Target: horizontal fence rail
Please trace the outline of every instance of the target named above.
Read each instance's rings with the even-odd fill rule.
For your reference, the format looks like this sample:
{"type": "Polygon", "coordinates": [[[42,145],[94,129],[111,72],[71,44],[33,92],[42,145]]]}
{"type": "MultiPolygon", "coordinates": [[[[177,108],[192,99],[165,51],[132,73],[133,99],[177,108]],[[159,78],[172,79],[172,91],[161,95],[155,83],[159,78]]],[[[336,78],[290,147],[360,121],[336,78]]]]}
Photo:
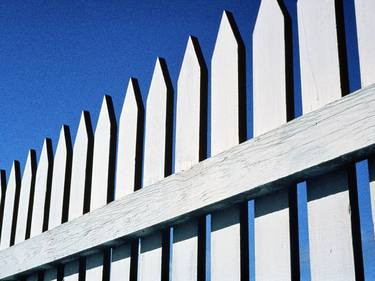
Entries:
{"type": "MultiPolygon", "coordinates": [[[[375,86],[370,86],[292,121],[287,124],[234,147],[196,165],[188,170],[175,174],[87,214],[4,250],[0,254],[0,280],[15,278],[21,275],[81,256],[86,256],[102,250],[104,246],[110,246],[137,237],[144,237],[157,231],[183,222],[189,219],[273,192],[279,189],[351,164],[355,161],[371,157],[375,152],[375,86]]],[[[94,180],[93,187],[97,184],[94,180]]]]}

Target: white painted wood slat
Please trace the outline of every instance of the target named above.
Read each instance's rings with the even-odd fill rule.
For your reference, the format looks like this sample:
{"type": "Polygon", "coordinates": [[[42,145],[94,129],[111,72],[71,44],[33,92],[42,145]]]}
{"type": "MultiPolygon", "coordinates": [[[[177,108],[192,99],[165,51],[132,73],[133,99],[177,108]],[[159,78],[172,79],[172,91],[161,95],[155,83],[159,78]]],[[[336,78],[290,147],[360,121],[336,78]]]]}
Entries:
{"type": "MultiPolygon", "coordinates": [[[[242,43],[238,35],[234,21],[231,14],[225,11],[222,17],[211,63],[211,155],[215,155],[238,144],[241,140],[241,122],[245,122],[245,120],[240,120],[240,107],[243,106],[240,99],[242,94],[241,75],[240,68],[244,63],[244,57],[242,43]]],[[[235,281],[241,278],[241,259],[240,218],[241,212],[240,208],[235,207],[227,210],[220,211],[212,215],[211,252],[211,279],[218,281],[231,280],[235,281]]]]}
{"type": "MultiPolygon", "coordinates": [[[[100,208],[113,200],[114,194],[114,170],[116,146],[116,140],[117,128],[115,116],[111,97],[106,95],[103,100],[94,136],[93,162],[92,173],[92,181],[90,203],[90,211],[100,208]]],[[[99,253],[86,258],[86,280],[101,281],[106,270],[103,266],[106,262],[107,255],[103,253],[99,253]]]]}
{"type": "MultiPolygon", "coordinates": [[[[144,111],[142,100],[136,79],[130,78],[119,122],[119,136],[118,145],[117,168],[116,181],[115,200],[133,192],[135,188],[139,188],[141,183],[140,179],[142,166],[139,166],[141,159],[140,149],[143,149],[142,145],[143,141],[144,111]]],[[[111,281],[119,281],[130,280],[132,248],[131,243],[119,246],[112,249],[111,281]]]]}
{"type": "Polygon", "coordinates": [[[17,222],[15,241],[15,245],[16,244],[23,241],[26,239],[28,218],[29,208],[30,194],[35,184],[36,162],[36,156],[34,150],[30,150],[27,159],[22,178],[20,193],[19,206],[17,222]]]}
{"type": "MultiPolygon", "coordinates": [[[[357,32],[359,56],[360,65],[361,83],[362,88],[369,86],[371,84],[375,83],[375,38],[373,34],[375,27],[375,1],[359,0],[355,0],[356,21],[357,27],[357,32]]],[[[369,161],[370,185],[370,191],[373,223],[375,220],[375,159],[371,158],[369,161]]],[[[374,224],[374,233],[375,231],[375,222],[374,224]]]]}
{"type": "MultiPolygon", "coordinates": [[[[147,186],[156,182],[164,178],[166,174],[167,170],[166,166],[170,164],[166,162],[168,128],[168,120],[172,116],[168,116],[171,104],[169,104],[172,97],[171,89],[169,87],[166,75],[166,66],[164,61],[159,57],[156,62],[150,88],[147,99],[146,109],[145,132],[144,159],[144,163],[143,186],[147,186]]],[[[140,253],[139,258],[139,281],[154,281],[161,280],[162,270],[162,232],[157,232],[141,239],[140,253]]]]}
{"type": "MultiPolygon", "coordinates": [[[[287,87],[285,33],[286,26],[284,16],[278,2],[273,0],[262,0],[260,6],[253,34],[253,109],[254,115],[253,122],[254,138],[287,122],[287,87]]],[[[290,220],[288,187],[277,192],[254,199],[254,206],[255,274],[256,280],[291,280],[290,220]]],[[[293,98],[288,101],[293,103],[293,98]]]]}
{"type": "Polygon", "coordinates": [[[54,165],[53,169],[51,190],[50,209],[48,229],[54,228],[59,225],[68,219],[63,217],[64,212],[66,217],[66,210],[64,211],[63,208],[67,208],[67,206],[64,206],[64,198],[69,195],[71,171],[72,151],[69,127],[64,124],[61,129],[59,139],[56,150],[54,160],[54,165]]]}
{"type": "Polygon", "coordinates": [[[6,189],[5,197],[5,201],[3,215],[3,222],[1,232],[0,250],[10,247],[13,243],[14,237],[13,223],[17,217],[17,211],[18,207],[16,202],[17,192],[19,192],[20,178],[20,170],[18,161],[14,161],[12,167],[8,182],[6,189]]]}
{"type": "MultiPolygon", "coordinates": [[[[71,179],[70,194],[68,216],[68,220],[71,220],[80,216],[84,213],[85,209],[84,203],[87,202],[88,193],[91,187],[92,166],[93,148],[93,135],[90,115],[88,111],[83,111],[80,120],[74,144],[73,151],[72,162],[71,179]]],[[[71,281],[79,281],[79,276],[80,260],[76,260],[64,265],[64,280],[71,281]]],[[[86,205],[87,211],[88,209],[86,205]]]]}
{"type": "MultiPolygon", "coordinates": [[[[176,133],[175,156],[175,173],[191,168],[195,164],[199,162],[202,149],[205,150],[202,146],[202,138],[206,138],[206,132],[202,133],[207,110],[205,101],[207,93],[204,89],[207,77],[206,70],[200,50],[199,44],[196,38],[190,36],[186,48],[178,80],[176,116],[176,133]]],[[[172,273],[172,280],[177,281],[190,281],[197,280],[198,276],[198,223],[195,219],[194,221],[175,226],[173,234],[172,273]]]]}
{"type": "MultiPolygon", "coordinates": [[[[346,170],[342,170],[307,181],[308,218],[309,240],[311,271],[312,280],[355,280],[355,269],[352,236],[348,176],[346,170]]],[[[299,42],[301,70],[301,84],[303,113],[307,113],[341,97],[340,69],[337,38],[335,0],[325,1],[301,0],[297,2],[298,18],[299,42]]]]}
{"type": "Polygon", "coordinates": [[[33,205],[30,237],[33,237],[43,232],[45,225],[45,208],[46,198],[47,192],[50,187],[52,175],[53,156],[52,151],[52,146],[50,138],[46,138],[44,142],[37,169],[36,176],[35,189],[33,201],[33,205]]]}

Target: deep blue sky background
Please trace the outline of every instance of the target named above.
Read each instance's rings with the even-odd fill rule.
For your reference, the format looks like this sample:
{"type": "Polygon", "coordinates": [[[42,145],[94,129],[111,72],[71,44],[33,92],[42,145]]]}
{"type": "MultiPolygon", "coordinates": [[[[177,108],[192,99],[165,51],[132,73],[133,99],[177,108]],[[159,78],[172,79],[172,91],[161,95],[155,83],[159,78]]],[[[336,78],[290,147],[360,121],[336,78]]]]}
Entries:
{"type": "MultiPolygon", "coordinates": [[[[198,37],[207,65],[208,69],[223,9],[227,9],[233,13],[246,47],[247,59],[247,80],[249,139],[252,135],[251,131],[252,115],[251,109],[252,81],[251,37],[260,0],[234,1],[227,0],[203,1],[154,1],[150,0],[134,1],[43,1],[0,1],[0,167],[9,173],[12,161],[16,159],[20,161],[23,168],[29,148],[35,148],[39,157],[44,137],[51,137],[55,148],[61,124],[70,125],[72,135],[74,139],[81,111],[85,109],[89,110],[95,127],[103,95],[108,94],[112,96],[118,118],[121,108],[128,79],[132,76],[138,78],[142,94],[146,98],[156,57],[160,56],[166,59],[172,81],[175,89],[178,75],[187,40],[190,34],[198,37]]],[[[367,170],[367,163],[364,161],[357,165],[360,199],[360,205],[365,266],[365,273],[368,278],[375,278],[374,268],[375,250],[370,212],[367,170]]],[[[350,86],[352,92],[360,87],[353,4],[353,0],[347,0],[345,4],[345,8],[350,86]]],[[[302,280],[309,280],[307,227],[306,222],[305,188],[303,183],[299,185],[302,280]]],[[[298,57],[298,35],[296,31],[296,0],[286,0],[287,7],[292,17],[294,34],[295,90],[297,115],[301,115],[298,57]]],[[[252,278],[254,274],[253,259],[251,263],[252,278]]]]}

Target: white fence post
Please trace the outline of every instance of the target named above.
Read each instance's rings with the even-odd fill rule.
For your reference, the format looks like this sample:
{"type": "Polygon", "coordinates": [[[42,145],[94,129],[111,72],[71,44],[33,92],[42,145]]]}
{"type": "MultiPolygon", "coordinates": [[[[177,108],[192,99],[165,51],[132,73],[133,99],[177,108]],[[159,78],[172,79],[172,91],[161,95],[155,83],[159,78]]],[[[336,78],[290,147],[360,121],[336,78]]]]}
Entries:
{"type": "MultiPolygon", "coordinates": [[[[155,67],[151,83],[146,105],[145,137],[144,152],[144,169],[143,186],[145,187],[162,179],[169,173],[171,159],[169,154],[172,126],[171,122],[173,107],[173,96],[165,63],[162,59],[158,58],[155,67]]],[[[163,274],[169,274],[162,269],[162,266],[168,266],[168,258],[163,255],[163,251],[166,255],[168,250],[168,245],[164,245],[165,248],[162,250],[163,239],[168,241],[168,234],[159,232],[148,236],[141,239],[139,262],[139,281],[154,281],[161,280],[163,274]]]]}
{"type": "MultiPolygon", "coordinates": [[[[348,173],[346,169],[341,170],[316,178],[307,180],[308,221],[311,274],[313,280],[343,279],[348,280],[355,280],[356,276],[351,217],[348,173]]],[[[335,100],[341,98],[343,85],[340,75],[340,67],[336,12],[336,1],[332,0],[328,1],[300,0],[298,4],[298,21],[301,74],[301,84],[303,112],[307,113],[335,100]]]]}
{"type": "MultiPolygon", "coordinates": [[[[93,160],[92,175],[92,180],[90,204],[90,211],[94,210],[103,206],[113,200],[114,194],[114,172],[116,145],[117,126],[111,97],[106,95],[103,100],[94,136],[93,160]]],[[[108,249],[103,252],[86,257],[86,280],[101,281],[104,275],[108,274],[109,258],[110,254],[108,249]]]]}
{"type": "Polygon", "coordinates": [[[1,234],[0,250],[2,250],[13,245],[14,243],[15,227],[14,223],[16,223],[18,206],[17,205],[17,193],[19,193],[20,183],[20,169],[18,161],[14,161],[12,167],[8,182],[6,189],[5,197],[5,201],[3,215],[3,221],[2,225],[1,234]]]}
{"type": "MultiPolygon", "coordinates": [[[[116,200],[131,193],[137,188],[141,187],[142,158],[143,144],[144,116],[144,109],[137,81],[133,78],[130,78],[123,106],[120,117],[119,126],[119,134],[117,156],[117,166],[116,183],[115,198],[116,200]]],[[[136,264],[138,252],[134,250],[138,248],[138,238],[136,240],[116,247],[112,249],[111,277],[111,281],[130,280],[135,266],[132,267],[132,263],[136,264]]]]}
{"type": "MultiPolygon", "coordinates": [[[[175,156],[175,173],[188,169],[200,161],[203,156],[201,151],[206,151],[206,140],[207,90],[207,72],[197,39],[190,36],[186,48],[178,80],[176,114],[176,133],[175,156]]],[[[173,237],[172,272],[172,280],[177,281],[192,281],[198,279],[198,265],[198,255],[204,255],[204,252],[199,252],[198,243],[199,239],[205,239],[205,237],[198,238],[198,233],[199,224],[198,220],[194,220],[180,225],[174,226],[173,237]]]]}
{"type": "Polygon", "coordinates": [[[27,229],[28,225],[28,217],[31,210],[31,206],[29,206],[30,198],[32,194],[35,187],[36,160],[36,155],[34,150],[30,150],[27,159],[25,167],[23,173],[20,192],[19,206],[17,222],[15,241],[15,245],[16,244],[23,241],[28,238],[30,230],[31,229],[27,229]]]}
{"type": "MultiPolygon", "coordinates": [[[[285,41],[292,39],[285,36],[286,32],[291,32],[291,28],[288,24],[288,15],[283,13],[287,13],[278,1],[270,0],[262,0],[253,34],[253,87],[254,137],[276,128],[287,122],[289,118],[293,118],[289,113],[293,107],[293,90],[290,86],[292,73],[286,73],[292,62],[287,56],[291,55],[287,49],[293,43],[285,41]]],[[[292,253],[291,235],[297,231],[290,233],[290,216],[295,215],[289,208],[289,203],[296,204],[294,197],[289,195],[293,187],[285,187],[285,188],[265,196],[254,199],[255,271],[256,280],[288,280],[293,279],[293,275],[298,275],[298,264],[292,264],[292,255],[298,255],[298,244],[292,253]]],[[[297,229],[297,225],[291,226],[297,229]]]]}
{"type": "MultiPolygon", "coordinates": [[[[222,17],[213,55],[211,63],[211,155],[215,155],[238,144],[244,137],[242,124],[246,124],[246,120],[241,120],[242,115],[241,108],[244,104],[246,99],[244,90],[245,84],[243,77],[245,75],[243,67],[245,63],[244,47],[231,14],[225,11],[222,17]]],[[[248,249],[241,249],[241,229],[240,225],[241,217],[241,208],[237,207],[220,211],[212,215],[211,252],[211,279],[217,281],[231,280],[236,281],[241,279],[241,252],[248,249]]]]}

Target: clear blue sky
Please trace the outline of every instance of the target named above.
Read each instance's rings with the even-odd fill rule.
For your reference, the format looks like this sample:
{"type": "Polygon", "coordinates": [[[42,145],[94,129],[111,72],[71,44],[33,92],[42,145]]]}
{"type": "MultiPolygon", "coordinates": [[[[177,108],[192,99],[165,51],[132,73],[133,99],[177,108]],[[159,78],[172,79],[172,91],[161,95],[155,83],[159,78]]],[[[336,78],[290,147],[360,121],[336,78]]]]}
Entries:
{"type": "MultiPolygon", "coordinates": [[[[103,95],[108,94],[112,96],[118,118],[129,76],[138,78],[143,98],[147,93],[156,57],[160,56],[166,59],[174,87],[175,87],[187,40],[190,34],[198,37],[208,67],[223,9],[227,9],[233,13],[246,47],[247,59],[247,79],[249,138],[251,137],[251,96],[252,92],[251,65],[251,36],[260,0],[157,1],[153,0],[131,1],[49,1],[45,0],[23,1],[15,0],[0,2],[0,35],[0,167],[9,173],[12,161],[19,160],[23,168],[29,148],[35,148],[39,157],[44,137],[51,137],[55,148],[61,124],[66,124],[70,126],[73,139],[78,125],[81,110],[85,109],[90,110],[94,126],[96,122],[103,95]]],[[[375,250],[370,212],[366,161],[357,165],[360,196],[362,231],[366,274],[368,278],[375,278],[374,265],[370,263],[371,259],[375,260],[375,250]]],[[[345,8],[350,86],[352,91],[360,88],[354,21],[353,0],[347,0],[345,4],[345,8]]],[[[295,44],[294,45],[296,112],[298,116],[301,112],[296,23],[296,1],[286,0],[287,7],[292,17],[295,44]]],[[[308,265],[306,224],[301,223],[301,241],[302,279],[308,281],[308,265]]],[[[300,200],[305,199],[304,187],[302,183],[300,190],[300,200]]],[[[302,203],[300,214],[305,219],[306,211],[302,203]]]]}

